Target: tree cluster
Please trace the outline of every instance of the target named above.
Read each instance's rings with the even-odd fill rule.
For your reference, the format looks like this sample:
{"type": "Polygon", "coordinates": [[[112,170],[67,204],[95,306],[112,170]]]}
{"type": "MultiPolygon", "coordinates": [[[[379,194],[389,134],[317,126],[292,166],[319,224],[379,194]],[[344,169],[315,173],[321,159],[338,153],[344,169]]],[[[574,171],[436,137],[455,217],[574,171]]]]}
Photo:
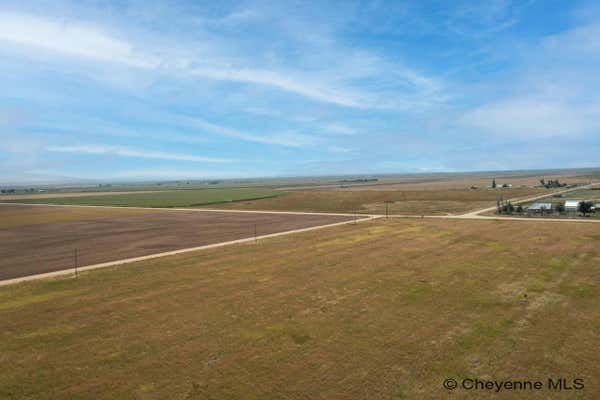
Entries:
{"type": "Polygon", "coordinates": [[[521,205],[514,206],[510,201],[506,202],[498,201],[497,206],[497,212],[500,214],[512,214],[516,212],[517,213],[523,213],[524,209],[521,205]]]}
{"type": "Polygon", "coordinates": [[[593,207],[594,207],[593,203],[590,201],[581,201],[578,205],[578,212],[579,212],[585,216],[593,211],[593,207]]]}
{"type": "Polygon", "coordinates": [[[553,180],[547,180],[541,179],[540,182],[543,187],[548,188],[556,188],[563,187],[567,185],[566,183],[560,183],[559,179],[553,180]]]}

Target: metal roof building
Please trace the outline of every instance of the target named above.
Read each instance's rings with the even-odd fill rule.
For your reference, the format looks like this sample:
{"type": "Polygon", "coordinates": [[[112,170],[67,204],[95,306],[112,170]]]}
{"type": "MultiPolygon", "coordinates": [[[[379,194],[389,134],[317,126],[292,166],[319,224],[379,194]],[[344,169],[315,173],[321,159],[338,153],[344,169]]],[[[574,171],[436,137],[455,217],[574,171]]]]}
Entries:
{"type": "Polygon", "coordinates": [[[535,211],[542,211],[542,210],[546,211],[552,210],[553,206],[552,203],[533,203],[532,205],[528,207],[528,210],[535,211]]]}
{"type": "Polygon", "coordinates": [[[577,211],[580,201],[578,200],[568,200],[566,201],[565,202],[565,209],[568,211],[577,211]]]}

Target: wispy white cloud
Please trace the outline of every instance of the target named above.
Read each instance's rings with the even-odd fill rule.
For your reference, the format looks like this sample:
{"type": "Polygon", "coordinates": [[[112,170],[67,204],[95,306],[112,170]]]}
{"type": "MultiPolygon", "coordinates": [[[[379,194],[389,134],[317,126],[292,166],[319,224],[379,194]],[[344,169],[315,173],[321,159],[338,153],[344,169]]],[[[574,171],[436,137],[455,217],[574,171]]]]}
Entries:
{"type": "Polygon", "coordinates": [[[216,134],[252,142],[275,145],[279,145],[291,147],[302,147],[312,145],[316,143],[317,139],[311,136],[290,132],[286,132],[273,135],[260,135],[226,127],[196,118],[187,118],[183,121],[190,126],[197,128],[216,134]]]}
{"type": "Polygon", "coordinates": [[[110,155],[124,157],[146,158],[155,159],[212,163],[224,163],[237,161],[232,159],[208,157],[173,153],[148,151],[119,146],[96,145],[91,144],[87,145],[59,146],[55,145],[44,147],[47,152],[70,153],[81,154],[104,155],[110,155]]]}
{"type": "Polygon", "coordinates": [[[465,36],[479,38],[500,32],[509,28],[518,23],[520,16],[524,9],[533,4],[535,0],[528,0],[519,2],[515,2],[511,0],[492,0],[484,2],[468,2],[464,4],[453,4],[448,16],[446,23],[449,30],[454,33],[465,36]]]}
{"type": "Polygon", "coordinates": [[[600,24],[583,25],[543,39],[527,50],[526,64],[521,68],[520,74],[512,77],[505,90],[506,94],[499,98],[473,108],[460,117],[460,124],[481,132],[509,138],[517,136],[525,140],[548,137],[559,137],[573,139],[597,134],[600,127],[600,80],[597,73],[597,64],[600,60],[600,24]]]}
{"type": "Polygon", "coordinates": [[[170,168],[158,169],[149,168],[147,169],[143,169],[125,170],[118,172],[114,175],[112,177],[119,179],[217,179],[240,178],[249,177],[255,175],[246,171],[220,171],[208,170],[186,169],[174,169],[170,168]]]}
{"type": "Polygon", "coordinates": [[[542,98],[517,98],[483,106],[469,112],[462,117],[462,122],[467,125],[499,136],[511,137],[520,136],[525,139],[563,136],[572,137],[578,136],[600,128],[600,107],[577,106],[571,104],[558,102],[542,98]]]}
{"type": "Polygon", "coordinates": [[[193,60],[185,58],[175,58],[171,55],[156,51],[154,56],[144,46],[137,46],[125,39],[118,38],[103,29],[94,26],[23,14],[0,12],[0,40],[15,44],[87,59],[120,64],[128,66],[194,76],[209,79],[265,85],[274,87],[320,101],[351,107],[359,107],[363,105],[356,95],[303,80],[290,78],[288,74],[282,74],[276,71],[245,67],[235,67],[225,60],[211,60],[200,65],[193,60]]]}
{"type": "Polygon", "coordinates": [[[256,10],[247,8],[237,10],[218,18],[196,17],[195,21],[202,25],[207,25],[211,27],[215,26],[219,27],[236,28],[243,24],[250,22],[256,21],[261,19],[261,15],[256,10]]]}
{"type": "Polygon", "coordinates": [[[327,131],[335,134],[344,135],[348,135],[348,136],[357,134],[358,133],[357,129],[348,126],[340,123],[328,123],[323,126],[323,129],[327,131]]]}
{"type": "Polygon", "coordinates": [[[141,56],[135,54],[133,45],[126,41],[115,37],[94,26],[55,20],[43,17],[24,14],[0,12],[0,41],[4,41],[22,46],[30,46],[42,50],[46,50],[89,59],[108,62],[120,63],[135,67],[148,68],[155,68],[158,64],[157,59],[152,59],[146,55],[141,56]]]}
{"type": "Polygon", "coordinates": [[[334,145],[328,147],[328,150],[334,153],[348,153],[352,152],[352,149],[340,146],[334,145]]]}
{"type": "Polygon", "coordinates": [[[562,33],[549,36],[542,43],[544,50],[553,53],[557,52],[563,55],[576,53],[575,54],[592,56],[596,57],[600,56],[600,23],[597,22],[574,28],[562,33]]]}
{"type": "MultiPolygon", "coordinates": [[[[0,41],[18,46],[17,50],[22,52],[30,48],[36,51],[52,52],[66,56],[109,63],[171,75],[266,86],[321,102],[352,108],[403,108],[422,107],[430,102],[422,97],[430,97],[435,102],[439,101],[439,84],[432,79],[409,69],[386,63],[365,51],[355,51],[347,55],[333,48],[322,49],[324,55],[328,53],[337,54],[338,66],[324,64],[316,68],[312,68],[310,73],[294,68],[270,65],[266,67],[256,66],[254,60],[232,58],[214,48],[198,50],[197,46],[178,43],[164,44],[165,40],[161,40],[161,48],[146,44],[155,42],[150,38],[139,44],[129,36],[116,34],[98,24],[89,24],[27,14],[0,12],[0,41]],[[378,79],[386,75],[394,76],[395,82],[408,91],[401,96],[379,91],[373,92],[351,82],[356,79],[378,79]]],[[[254,12],[248,12],[230,16],[231,20],[254,17],[254,12]]]]}
{"type": "Polygon", "coordinates": [[[329,87],[325,84],[321,84],[317,82],[312,82],[310,77],[303,78],[299,76],[291,77],[289,76],[296,74],[292,72],[287,74],[273,71],[249,68],[219,67],[207,66],[203,67],[190,68],[187,72],[196,76],[217,80],[222,80],[265,85],[275,87],[281,90],[301,95],[319,101],[350,107],[369,108],[375,106],[372,102],[356,93],[352,93],[349,89],[340,89],[329,87]]]}

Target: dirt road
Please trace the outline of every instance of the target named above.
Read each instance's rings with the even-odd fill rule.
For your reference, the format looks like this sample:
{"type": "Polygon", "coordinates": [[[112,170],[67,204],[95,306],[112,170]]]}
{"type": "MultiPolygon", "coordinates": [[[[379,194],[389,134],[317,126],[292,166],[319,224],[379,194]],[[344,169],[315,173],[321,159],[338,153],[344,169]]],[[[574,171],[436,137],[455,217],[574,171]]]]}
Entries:
{"type": "MultiPolygon", "coordinates": [[[[0,215],[17,220],[17,224],[0,225],[0,279],[9,279],[70,268],[76,264],[83,266],[209,245],[266,235],[341,222],[354,222],[353,216],[258,213],[213,212],[188,210],[184,211],[136,212],[108,214],[97,215],[100,210],[96,208],[87,208],[78,213],[77,219],[55,220],[45,220],[36,207],[22,205],[18,207],[2,207],[0,215]]],[[[56,209],[48,208],[49,212],[55,213],[56,209]]]]}
{"type": "MultiPolygon", "coordinates": [[[[282,231],[269,233],[257,236],[260,239],[324,228],[344,224],[366,221],[385,217],[381,215],[359,215],[344,213],[325,213],[282,211],[227,210],[176,208],[164,209],[135,207],[130,208],[158,211],[182,215],[192,215],[192,213],[199,213],[206,216],[211,214],[230,215],[239,217],[245,215],[271,215],[272,218],[290,216],[301,216],[317,218],[318,223],[314,226],[299,228],[288,227],[288,229],[282,231]],[[336,218],[346,218],[341,221],[332,222],[323,219],[336,218]]],[[[140,256],[124,258],[111,261],[95,263],[89,263],[77,269],[82,271],[123,264],[148,259],[211,248],[252,241],[256,237],[246,237],[239,239],[227,240],[198,246],[186,247],[168,251],[147,254],[140,256]]],[[[600,223],[600,220],[547,218],[507,217],[501,216],[485,216],[480,214],[495,210],[495,206],[458,215],[423,216],[415,215],[390,215],[389,218],[431,218],[487,220],[553,222],[600,223]]],[[[37,274],[33,271],[29,271],[30,276],[5,276],[6,280],[0,281],[0,286],[24,281],[74,273],[74,268],[54,268],[58,270],[45,271],[37,274]]],[[[525,198],[511,200],[512,204],[517,204],[536,200],[557,194],[561,194],[590,187],[598,184],[593,183],[587,185],[525,198]]],[[[34,205],[33,205],[28,205],[32,207],[70,207],[118,209],[123,207],[99,206],[34,205]]],[[[217,230],[212,231],[214,235],[222,231],[223,227],[213,223],[207,223],[210,227],[217,230]]],[[[165,235],[155,238],[158,244],[164,244],[165,235]]],[[[157,228],[168,225],[167,221],[158,222],[157,228]]],[[[187,225],[190,217],[184,217],[182,224],[187,225]]],[[[23,206],[19,204],[5,203],[4,206],[23,206]]],[[[126,243],[121,237],[119,241],[126,243]]],[[[23,239],[21,234],[19,240],[23,239]]],[[[247,225],[243,228],[247,230],[247,225]]]]}

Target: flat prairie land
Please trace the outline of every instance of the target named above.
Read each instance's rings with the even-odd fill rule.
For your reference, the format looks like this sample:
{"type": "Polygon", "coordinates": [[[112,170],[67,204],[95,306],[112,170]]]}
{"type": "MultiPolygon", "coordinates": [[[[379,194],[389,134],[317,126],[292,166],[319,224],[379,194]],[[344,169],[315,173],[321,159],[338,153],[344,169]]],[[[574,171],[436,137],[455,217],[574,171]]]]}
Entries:
{"type": "MultiPolygon", "coordinates": [[[[85,192],[67,192],[39,193],[17,194],[4,194],[0,196],[0,201],[17,200],[32,200],[41,199],[64,198],[73,197],[96,196],[106,196],[108,195],[113,196],[116,194],[120,195],[133,194],[138,194],[143,191],[121,191],[117,192],[113,191],[91,191],[85,192]]],[[[142,193],[155,193],[159,190],[146,190],[142,193]]]]}
{"type": "Polygon", "coordinates": [[[512,189],[478,190],[461,189],[439,190],[314,190],[290,191],[284,195],[260,200],[244,201],[228,204],[218,204],[209,208],[292,211],[366,213],[381,214],[385,213],[385,201],[394,201],[389,206],[389,213],[394,214],[425,215],[440,215],[462,213],[487,207],[493,206],[499,197],[510,198],[524,197],[547,192],[547,189],[531,188],[510,188],[512,189]]]}
{"type": "Polygon", "coordinates": [[[185,207],[209,204],[233,202],[242,200],[268,198],[283,194],[286,192],[257,188],[228,188],[224,189],[203,189],[173,190],[138,192],[114,193],[106,193],[89,195],[88,193],[82,193],[50,197],[29,197],[21,196],[17,199],[4,201],[17,203],[36,204],[81,205],[139,207],[185,207]]]}
{"type": "Polygon", "coordinates": [[[567,200],[591,201],[595,204],[596,203],[600,203],[600,189],[591,189],[588,188],[584,189],[579,189],[555,196],[551,194],[544,198],[536,200],[536,202],[549,202],[558,204],[559,203],[563,203],[567,200]]]}
{"type": "MultiPolygon", "coordinates": [[[[387,183],[383,182],[379,187],[377,185],[360,187],[355,187],[365,190],[441,190],[464,189],[474,185],[482,189],[486,189],[492,183],[492,179],[495,179],[498,185],[507,184],[512,184],[513,188],[520,188],[523,186],[532,188],[540,185],[540,179],[553,180],[557,179],[570,185],[577,184],[585,184],[591,181],[600,179],[600,173],[587,175],[567,174],[543,174],[536,173],[523,175],[522,174],[510,175],[500,174],[496,176],[492,175],[486,176],[453,176],[438,178],[408,180],[403,182],[393,183],[387,183]]],[[[335,190],[347,190],[342,187],[335,190]]]]}
{"type": "Polygon", "coordinates": [[[233,240],[254,236],[255,224],[257,235],[261,235],[343,221],[351,219],[343,216],[297,215],[217,212],[152,210],[116,208],[52,207],[10,204],[0,206],[0,279],[8,279],[35,274],[73,268],[75,264],[75,253],[77,249],[77,264],[81,266],[233,240]]]}
{"type": "Polygon", "coordinates": [[[515,187],[535,187],[540,185],[540,179],[557,179],[570,185],[587,183],[600,180],[600,170],[592,170],[588,171],[526,171],[475,173],[442,173],[382,176],[375,182],[345,182],[341,180],[308,184],[306,185],[299,184],[295,186],[282,186],[287,190],[325,189],[330,190],[352,191],[357,190],[382,190],[386,191],[393,190],[449,190],[466,189],[473,185],[484,189],[491,185],[493,178],[499,184],[511,184],[515,187]]]}
{"type": "Polygon", "coordinates": [[[496,397],[506,399],[593,399],[600,391],[598,352],[600,345],[600,232],[594,224],[417,219],[379,220],[264,240],[256,244],[244,244],[152,260],[85,273],[78,277],[38,281],[0,288],[0,399],[131,399],[476,399],[496,397]],[[505,380],[585,379],[582,391],[503,392],[499,395],[458,389],[451,393],[441,387],[444,378],[470,378],[505,380]]]}
{"type": "MultiPolygon", "coordinates": [[[[573,199],[591,201],[596,202],[600,202],[600,189],[583,189],[570,192],[566,193],[561,197],[564,199],[573,199]]],[[[559,200],[561,199],[556,199],[559,200]]]]}

